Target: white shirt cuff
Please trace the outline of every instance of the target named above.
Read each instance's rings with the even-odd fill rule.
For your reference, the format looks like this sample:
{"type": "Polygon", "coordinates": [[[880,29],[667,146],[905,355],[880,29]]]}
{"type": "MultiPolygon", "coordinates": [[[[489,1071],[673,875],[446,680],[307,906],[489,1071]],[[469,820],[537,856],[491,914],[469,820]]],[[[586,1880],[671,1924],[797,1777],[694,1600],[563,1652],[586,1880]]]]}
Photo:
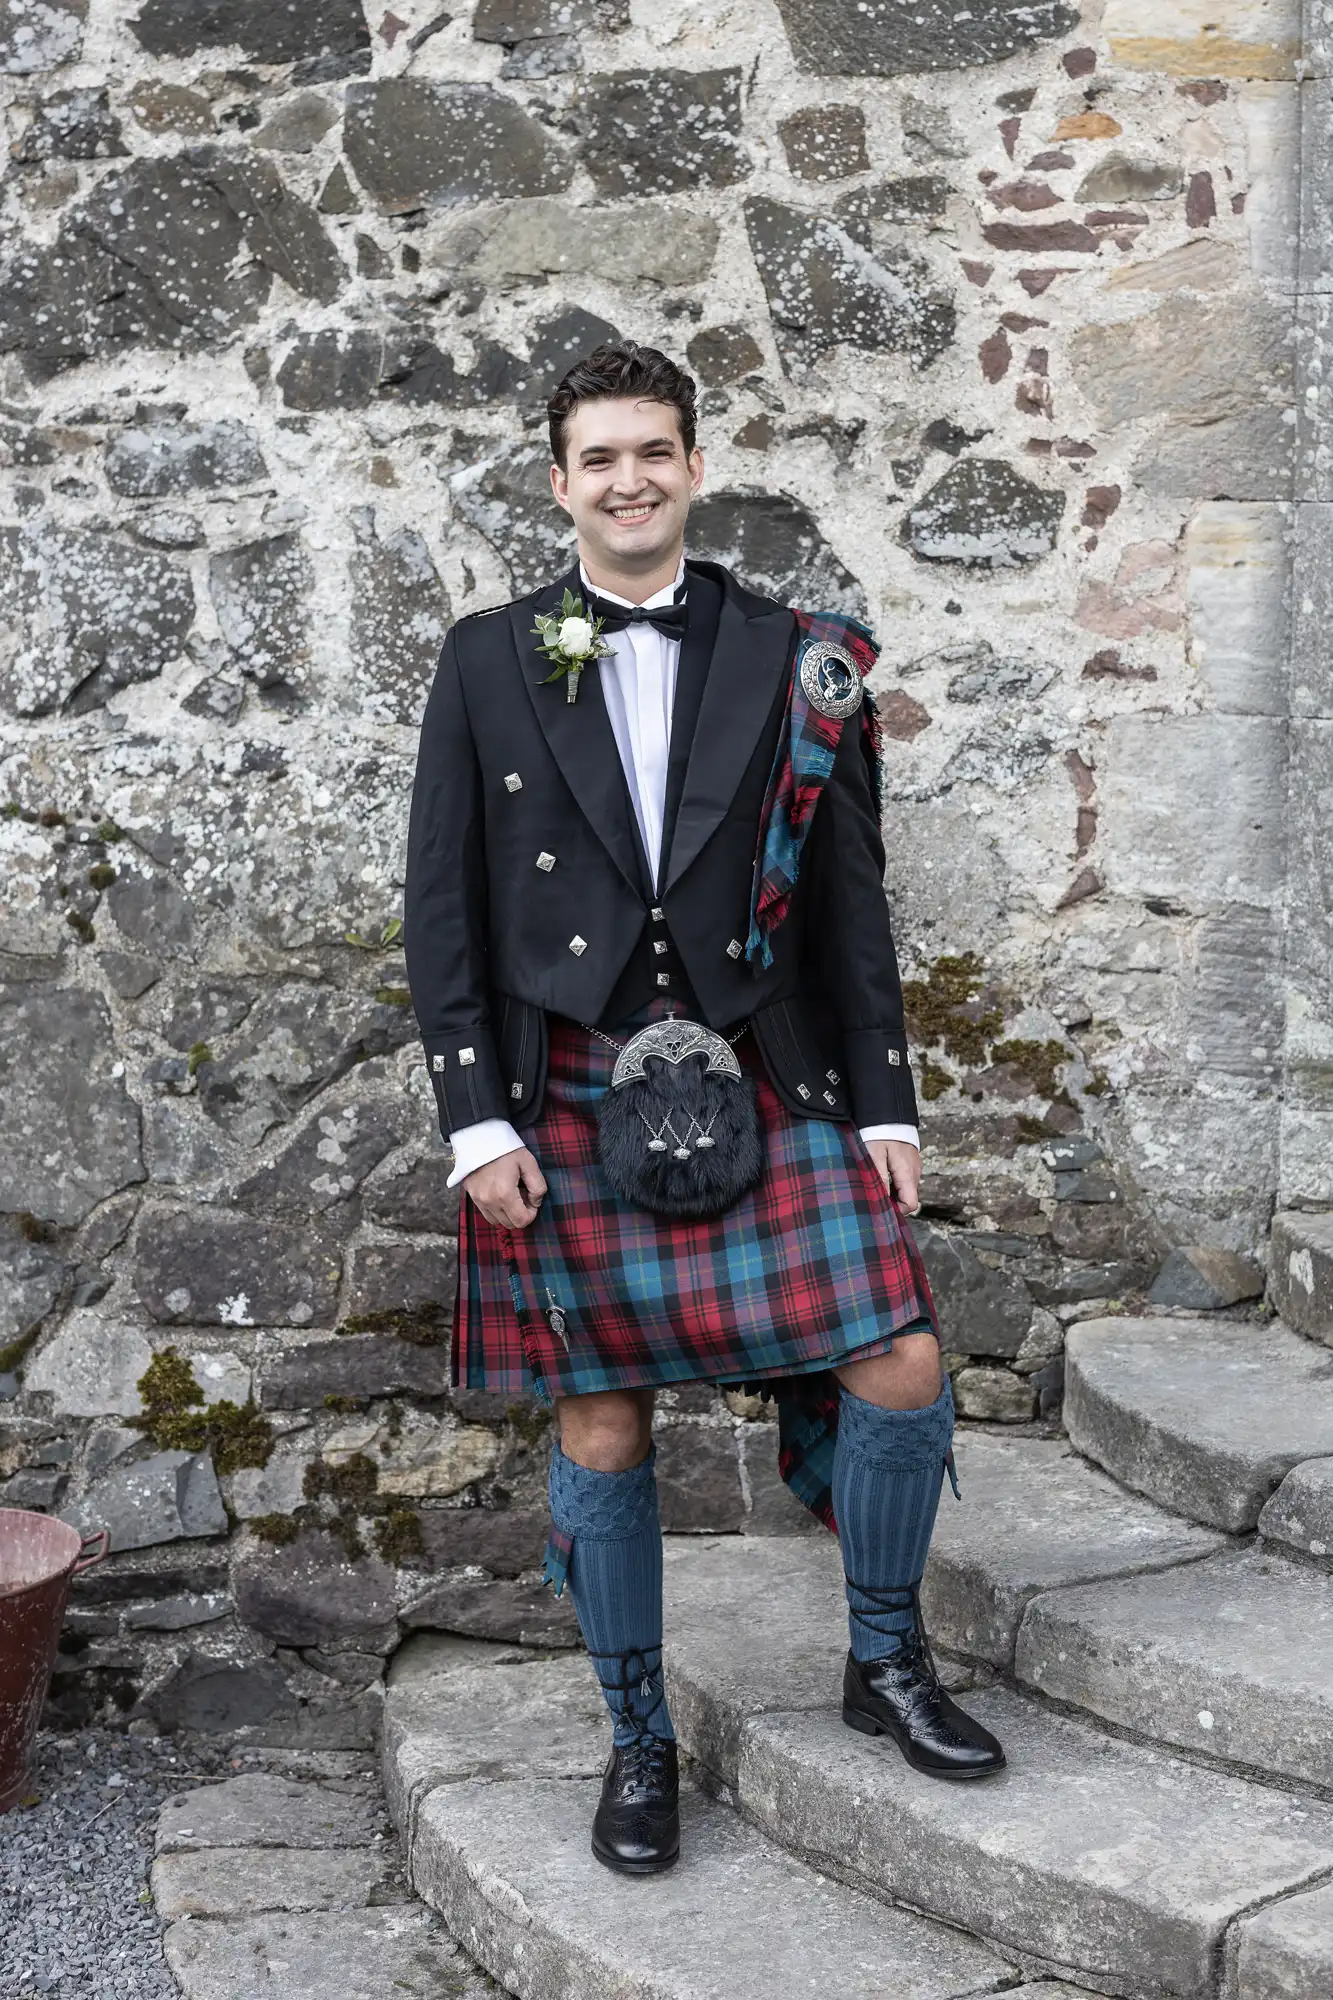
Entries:
{"type": "Polygon", "coordinates": [[[521,1149],[525,1143],[509,1122],[501,1119],[487,1119],[450,1133],[450,1140],[455,1156],[455,1166],[447,1182],[449,1189],[457,1186],[477,1169],[514,1150],[521,1149]]]}
{"type": "Polygon", "coordinates": [[[920,1150],[919,1130],[916,1126],[905,1124],[883,1124],[860,1129],[859,1135],[863,1142],[878,1140],[894,1141],[908,1144],[920,1150]]]}

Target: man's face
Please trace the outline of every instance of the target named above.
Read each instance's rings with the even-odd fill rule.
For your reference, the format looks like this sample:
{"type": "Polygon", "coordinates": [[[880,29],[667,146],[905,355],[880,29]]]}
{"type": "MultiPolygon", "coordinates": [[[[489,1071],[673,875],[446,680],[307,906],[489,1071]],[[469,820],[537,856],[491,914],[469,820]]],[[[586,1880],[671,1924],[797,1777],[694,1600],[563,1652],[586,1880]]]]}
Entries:
{"type": "Polygon", "coordinates": [[[703,456],[697,448],[686,457],[675,406],[624,398],[585,402],[575,409],[566,426],[567,470],[553,464],[550,475],[555,499],[573,518],[583,555],[624,571],[651,571],[682,544],[690,502],[703,483],[703,456]]]}

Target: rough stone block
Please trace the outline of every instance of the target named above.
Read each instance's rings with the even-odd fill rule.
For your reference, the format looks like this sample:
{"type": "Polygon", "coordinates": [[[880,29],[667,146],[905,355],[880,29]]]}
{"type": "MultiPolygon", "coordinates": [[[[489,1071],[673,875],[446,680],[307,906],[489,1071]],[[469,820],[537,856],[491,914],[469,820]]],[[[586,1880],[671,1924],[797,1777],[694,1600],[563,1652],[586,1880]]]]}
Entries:
{"type": "Polygon", "coordinates": [[[535,1647],[574,1647],[582,1644],[573,1604],[567,1592],[557,1599],[548,1586],[507,1580],[492,1581],[466,1576],[449,1577],[433,1585],[401,1609],[400,1622],[408,1630],[442,1630],[467,1636],[535,1647]]]}
{"type": "Polygon", "coordinates": [[[72,1313],[54,1337],[29,1361],[25,1373],[25,1389],[51,1394],[55,1413],[82,1416],[141,1414],[143,1405],[136,1384],[153,1359],[153,1350],[144,1331],[123,1321],[101,1318],[94,1309],[72,1313]]]}
{"type": "Polygon", "coordinates": [[[600,195],[607,197],[668,194],[710,185],[728,186],[750,173],[750,160],[738,138],[741,126],[740,70],[687,70],[662,68],[644,71],[624,71],[590,77],[576,95],[575,114],[583,135],[582,159],[600,195]]]}
{"type": "Polygon", "coordinates": [[[218,1849],[364,1849],[383,1836],[388,1827],[376,1787],[354,1780],[317,1784],[265,1772],[251,1772],[169,1798],[159,1814],[156,1839],[157,1856],[204,1853],[218,1849]]]}
{"type": "Polygon", "coordinates": [[[223,1734],[278,1725],[294,1728],[300,1708],[285,1674],[276,1662],[265,1660],[239,1660],[191,1649],[166,1682],[144,1701],[144,1709],[167,1734],[180,1730],[223,1734]]]}
{"type": "Polygon", "coordinates": [[[457,1253],[455,1244],[409,1241],[396,1243],[360,1242],[354,1253],[347,1304],[349,1316],[388,1311],[411,1313],[434,1307],[444,1322],[448,1319],[457,1283],[457,1253]]]}
{"type": "Polygon", "coordinates": [[[270,1217],[297,1220],[323,1212],[351,1198],[374,1166],[406,1135],[409,1123],[408,1106],[340,1092],[340,1101],[324,1103],[309,1124],[284,1147],[272,1164],[250,1175],[235,1190],[236,1201],[270,1217]]]}
{"type": "Polygon", "coordinates": [[[1264,1503],[1290,1470],[1302,1460],[1333,1455],[1333,1390],[1322,1351],[1281,1328],[1219,1321],[1123,1319],[1085,1321],[1067,1332],[1065,1417],[1072,1443],[1125,1483],[1187,1516],[1238,1534],[1254,1528],[1264,1503]]]}
{"type": "Polygon", "coordinates": [[[136,1246],[135,1281],[139,1296],[153,1317],[163,1324],[278,1325],[304,1326],[318,1320],[331,1321],[335,1315],[340,1259],[336,1241],[322,1241],[309,1229],[297,1229],[221,1210],[193,1210],[151,1214],[141,1225],[136,1246]]]}
{"type": "Polygon", "coordinates": [[[732,1425],[682,1423],[659,1428],[655,1433],[657,1482],[663,1532],[677,1534],[735,1532],[741,1528],[745,1511],[740,1479],[738,1442],[732,1425]]]}
{"type": "Polygon", "coordinates": [[[791,173],[805,182],[833,182],[867,170],[871,164],[866,149],[864,111],[857,105],[828,104],[804,108],[779,121],[778,131],[791,173]]]}
{"type": "MultiPolygon", "coordinates": [[[[314,578],[308,554],[298,534],[284,532],[212,554],[209,564],[209,591],[221,634],[236,667],[266,692],[281,687],[302,688],[309,659],[309,617],[314,578]]],[[[244,1062],[247,1050],[232,1051],[232,1065],[210,1065],[199,1081],[204,1108],[227,1124],[225,1110],[237,1085],[236,1058],[244,1062]]],[[[231,1120],[236,1137],[254,1144],[267,1127],[252,1135],[231,1120]]]]}
{"type": "Polygon", "coordinates": [[[1294,76],[1301,45],[1299,0],[1282,0],[1277,6],[1254,6],[1251,0],[1228,0],[1209,11],[1207,22],[1187,0],[1110,0],[1101,24],[1113,61],[1126,67],[1193,78],[1230,78],[1256,80],[1286,80],[1294,76]]]}
{"type": "Polygon", "coordinates": [[[405,525],[387,532],[377,528],[374,508],[358,508],[351,516],[356,545],[352,569],[353,608],[350,635],[350,654],[367,713],[381,721],[418,726],[443,639],[451,621],[450,601],[425,541],[417,530],[405,525]]]}
{"type": "Polygon", "coordinates": [[[591,210],[548,197],[510,202],[451,225],[427,246],[426,257],[434,268],[468,270],[483,282],[502,286],[593,269],[610,285],[642,282],[674,287],[702,283],[712,266],[718,241],[718,223],[688,201],[644,200],[591,210]]]}
{"type": "Polygon", "coordinates": [[[426,1557],[416,1559],[417,1566],[440,1569],[477,1565],[496,1576],[512,1578],[541,1567],[549,1532],[549,1516],[544,1508],[451,1507],[422,1509],[419,1514],[426,1557]]]}
{"type": "Polygon", "coordinates": [[[38,13],[9,0],[0,16],[0,74],[27,75],[54,68],[76,59],[81,49],[87,13],[87,0],[46,0],[38,13]]]}
{"type": "Polygon", "coordinates": [[[1124,714],[1112,721],[1098,776],[1101,847],[1108,886],[1126,896],[1174,899],[1193,911],[1242,902],[1263,904],[1276,891],[1285,752],[1282,727],[1276,720],[1215,715],[1177,716],[1166,719],[1124,714]]]}
{"type": "Polygon", "coordinates": [[[841,343],[871,351],[903,351],[921,366],[935,359],[953,342],[956,312],[919,260],[896,259],[893,270],[878,263],[834,221],[760,196],[745,202],[745,216],[751,248],[767,293],[776,338],[785,356],[802,366],[814,365],[825,351],[841,343]]]}
{"type": "Polygon", "coordinates": [[[1266,1552],[1228,1552],[1154,1576],[1138,1576],[1050,1593],[1030,1604],[1018,1637],[1017,1676],[1049,1697],[1081,1707],[1132,1732],[1305,1784],[1333,1784],[1333,1595],[1323,1574],[1266,1552]]]}
{"type": "Polygon", "coordinates": [[[1066,499],[1062,492],[1035,484],[1002,459],[969,457],[961,460],[912,505],[904,517],[901,537],[918,560],[992,569],[1026,566],[1053,550],[1066,499]]]}
{"type": "Polygon", "coordinates": [[[1333,1347],[1333,1214],[1309,1214],[1291,1210],[1274,1216],[1270,1253],[1269,1285],[1273,1301],[1285,1321],[1297,1332],[1333,1347]]]}
{"type": "Polygon", "coordinates": [[[494,1473],[500,1458],[501,1440],[492,1429],[446,1422],[413,1413],[385,1455],[378,1456],[380,1493],[416,1498],[447,1498],[494,1473]]]}
{"type": "Polygon", "coordinates": [[[181,1921],[171,1925],[162,1940],[166,1962],[188,2000],[235,2000],[247,1990],[281,1992],[284,2000],[327,2000],[332,1989],[344,2000],[370,2000],[389,1991],[400,2000],[481,2000],[440,1920],[416,1904],[401,1904],[385,1909],[260,1916],[232,1923],[181,1921]]]}
{"type": "Polygon", "coordinates": [[[131,1463],[118,1465],[94,1484],[81,1499],[67,1507],[64,1517],[87,1533],[105,1524],[110,1530],[112,1552],[141,1548],[180,1539],[226,1535],[229,1525],[210,1457],[181,1451],[164,1451],[131,1463]]]}
{"type": "Polygon", "coordinates": [[[983,1265],[965,1236],[945,1232],[919,1220],[909,1224],[923,1259],[939,1315],[942,1346],[948,1352],[1010,1359],[1019,1354],[1032,1320],[1032,1297],[1025,1283],[1013,1274],[983,1265]]]}
{"type": "Polygon", "coordinates": [[[1264,1506],[1259,1518],[1259,1531],[1264,1537],[1318,1558],[1333,1558],[1333,1457],[1310,1460],[1294,1467],[1264,1506]]]}
{"type": "Polygon", "coordinates": [[[1228,714],[1283,714],[1282,662],[1284,651],[1290,525],[1278,506],[1219,501],[1197,509],[1187,524],[1184,549],[1190,621],[1190,650],[1215,708],[1228,714]]]}
{"type": "Polygon", "coordinates": [[[270,1513],[291,1514],[302,1504],[305,1471],[311,1460],[312,1452],[298,1448],[283,1449],[280,1445],[273,1453],[265,1467],[244,1467],[231,1476],[229,1498],[231,1509],[238,1519],[245,1520],[270,1513]]]}
{"type": "Polygon", "coordinates": [[[344,150],[359,183],[384,213],[398,213],[426,206],[555,194],[568,185],[574,164],[543,127],[513,99],[481,84],[437,84],[412,77],[389,77],[347,85],[344,150]]]}
{"type": "Polygon", "coordinates": [[[225,48],[237,45],[249,59],[266,64],[281,64],[329,54],[348,54],[369,49],[369,36],[358,0],[308,0],[298,9],[273,8],[261,0],[146,0],[129,24],[141,46],[152,55],[194,58],[202,45],[225,48]]]}
{"type": "Polygon", "coordinates": [[[144,1180],[138,1108],[127,1094],[122,1064],[116,1062],[109,1010],[100,995],[73,987],[55,989],[42,985],[12,985],[7,989],[0,1052],[7,1087],[0,1094],[0,1211],[25,1212],[62,1227],[75,1226],[100,1201],[126,1185],[144,1180]],[[49,1143],[53,1130],[80,1134],[78,1151],[49,1143]]]}
{"type": "Polygon", "coordinates": [[[1058,0],[1040,0],[1033,6],[1016,9],[992,0],[961,15],[944,0],[927,0],[908,16],[863,4],[863,0],[779,0],[780,12],[798,64],[819,73],[878,76],[970,67],[1002,60],[1041,41],[1064,35],[1078,23],[1077,11],[1058,0]]]}
{"type": "Polygon", "coordinates": [[[236,1918],[272,1912],[360,1909],[407,1900],[406,1892],[395,1883],[392,1856],[382,1850],[287,1849],[257,1846],[162,1854],[153,1865],[150,1881],[157,1915],[168,1924],[182,1918],[236,1918]]]}
{"type": "Polygon", "coordinates": [[[745,488],[723,489],[706,496],[691,508],[691,543],[698,556],[731,565],[757,588],[788,602],[818,601],[855,618],[865,616],[866,598],[859,582],[840,562],[809,510],[787,495],[745,488]]]}
{"type": "Polygon", "coordinates": [[[271,1409],[320,1408],[329,1394],[369,1399],[399,1393],[441,1397],[448,1393],[450,1368],[448,1347],[417,1345],[391,1335],[347,1336],[309,1343],[282,1353],[263,1367],[259,1392],[261,1406],[271,1409]]]}
{"type": "Polygon", "coordinates": [[[198,489],[251,484],[270,476],[254,433],[234,419],[214,424],[167,424],[124,430],[107,449],[104,460],[107,481],[115,491],[131,498],[161,498],[198,489]]]}
{"type": "Polygon", "coordinates": [[[301,1647],[380,1636],[388,1629],[391,1635],[395,1612],[394,1575],[387,1565],[373,1556],[349,1562],[339,1543],[328,1535],[307,1531],[286,1547],[243,1554],[236,1563],[233,1582],[238,1611],[246,1624],[281,1645],[301,1647]]]}
{"type": "Polygon", "coordinates": [[[1001,1367],[967,1367],[958,1371],[951,1379],[956,1408],[960,1416],[975,1420],[1002,1423],[1026,1423],[1037,1414],[1037,1393],[1030,1381],[1001,1367]]]}
{"type": "Polygon", "coordinates": [[[447,1149],[397,1168],[392,1164],[363,1191],[363,1213],[367,1220],[380,1226],[449,1235],[456,1235],[461,1191],[446,1185],[454,1164],[452,1152],[447,1149]]]}
{"type": "Polygon", "coordinates": [[[1326,1885],[1303,1894],[1289,1896],[1243,1920],[1239,1927],[1239,1943],[1234,2000],[1313,2000],[1313,1996],[1333,1990],[1333,1887],[1326,1885]]]}
{"type": "Polygon", "coordinates": [[[1253,1261],[1232,1252],[1195,1244],[1174,1249],[1158,1273],[1148,1293],[1148,1304],[1206,1311],[1222,1309],[1245,1300],[1261,1297],[1264,1289],[1264,1274],[1253,1261]]]}

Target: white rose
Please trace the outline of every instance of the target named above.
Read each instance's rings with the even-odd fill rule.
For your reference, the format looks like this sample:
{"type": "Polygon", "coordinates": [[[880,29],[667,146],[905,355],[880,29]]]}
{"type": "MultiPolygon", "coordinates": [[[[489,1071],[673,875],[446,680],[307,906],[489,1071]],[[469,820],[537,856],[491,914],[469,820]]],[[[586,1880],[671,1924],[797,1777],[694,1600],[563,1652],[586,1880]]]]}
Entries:
{"type": "Polygon", "coordinates": [[[568,617],[563,620],[559,629],[558,642],[559,649],[569,657],[580,657],[589,653],[592,647],[594,636],[592,623],[584,617],[568,617]]]}

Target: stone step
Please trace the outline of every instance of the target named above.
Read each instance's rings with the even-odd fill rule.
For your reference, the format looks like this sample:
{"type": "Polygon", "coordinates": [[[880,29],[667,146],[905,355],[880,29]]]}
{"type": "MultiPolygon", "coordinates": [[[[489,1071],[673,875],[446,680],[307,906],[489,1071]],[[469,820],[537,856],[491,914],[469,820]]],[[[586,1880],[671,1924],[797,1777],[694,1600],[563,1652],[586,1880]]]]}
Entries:
{"type": "Polygon", "coordinates": [[[983,1784],[947,1785],[912,1772],[893,1745],[846,1729],[833,1691],[836,1567],[800,1567],[817,1545],[788,1545],[785,1580],[770,1549],[739,1539],[668,1552],[668,1673],[674,1718],[683,1744],[759,1829],[821,1868],[967,1931],[1062,1976],[1137,2000],[1210,2000],[1217,1995],[1226,1939],[1247,1911],[1307,1888],[1333,1871],[1333,1807],[1108,1735],[999,1686],[971,1691],[965,1703],[1005,1743],[1009,1768],[983,1784]]]}
{"type": "Polygon", "coordinates": [[[1036,1689],[1144,1736],[1294,1781],[1333,1789],[1333,1579],[1261,1547],[1225,1553],[1173,1571],[1057,1591],[1031,1602],[1017,1645],[1016,1677],[1036,1689]]]}
{"type": "Polygon", "coordinates": [[[1269,1293],[1284,1321],[1296,1332],[1333,1347],[1333,1214],[1311,1214],[1288,1210],[1274,1216],[1271,1235],[1269,1277],[1269,1293]]]}
{"type": "MultiPolygon", "coordinates": [[[[1013,1990],[1021,1977],[1011,1959],[958,1931],[845,1886],[776,1845],[724,1805],[687,1786],[683,1802],[684,1845],[678,1866],[649,1884],[609,1873],[592,1858],[588,1840],[609,1740],[609,1723],[586,1656],[471,1663],[458,1655],[421,1653],[409,1645],[400,1656],[387,1693],[383,1767],[391,1805],[407,1848],[412,1884],[474,1959],[519,2000],[771,2000],[775,1993],[837,1994],[840,2000],[945,2000],[1013,1990]]],[[[1056,2000],[1061,1988],[1021,1987],[1030,2000],[1056,2000]]]]}
{"type": "MultiPolygon", "coordinates": [[[[928,1630],[935,1646],[1000,1668],[1036,1690],[1142,1735],[1250,1769],[1333,1788],[1333,1579],[1313,1565],[1289,1562],[1273,1551],[1239,1549],[1220,1533],[1183,1521],[1124,1489],[1058,1442],[967,1433],[955,1440],[963,1504],[944,1492],[921,1597],[928,1630]]],[[[739,1589],[738,1616],[759,1622],[770,1594],[799,1583],[799,1645],[789,1707],[821,1706],[838,1686],[847,1640],[839,1551],[828,1536],[815,1543],[762,1542],[743,1565],[723,1553],[719,1590],[739,1589]]]]}
{"type": "Polygon", "coordinates": [[[1326,1886],[1303,1895],[1287,1898],[1247,1919],[1240,1925],[1234,1993],[1235,2000],[1325,2000],[1333,1991],[1333,1886],[1326,1886]]]}
{"type": "Polygon", "coordinates": [[[1064,1415],[1072,1443],[1120,1481],[1190,1519],[1239,1534],[1253,1529],[1267,1499],[1296,1464],[1333,1454],[1333,1368],[1326,1353],[1281,1325],[1209,1320],[1119,1318],[1085,1321],[1068,1331],[1064,1415]]]}

